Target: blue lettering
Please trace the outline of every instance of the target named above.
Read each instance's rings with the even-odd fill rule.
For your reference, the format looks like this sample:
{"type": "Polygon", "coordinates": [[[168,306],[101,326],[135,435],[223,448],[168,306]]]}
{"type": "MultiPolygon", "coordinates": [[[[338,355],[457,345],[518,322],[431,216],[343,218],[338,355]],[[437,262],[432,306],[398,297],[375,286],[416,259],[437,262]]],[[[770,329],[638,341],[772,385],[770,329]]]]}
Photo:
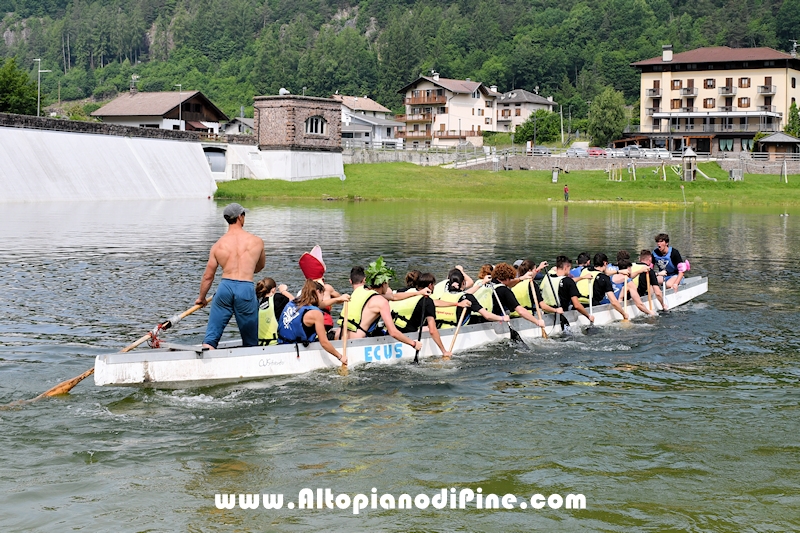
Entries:
{"type": "Polygon", "coordinates": [[[390,345],[385,345],[384,344],[383,349],[384,358],[388,360],[391,359],[392,355],[392,346],[390,345]]]}
{"type": "Polygon", "coordinates": [[[394,347],[395,355],[396,358],[401,358],[403,353],[402,347],[402,343],[396,343],[394,347]]]}
{"type": "Polygon", "coordinates": [[[364,358],[365,362],[370,362],[373,360],[371,356],[371,347],[368,346],[364,348],[364,358]]]}

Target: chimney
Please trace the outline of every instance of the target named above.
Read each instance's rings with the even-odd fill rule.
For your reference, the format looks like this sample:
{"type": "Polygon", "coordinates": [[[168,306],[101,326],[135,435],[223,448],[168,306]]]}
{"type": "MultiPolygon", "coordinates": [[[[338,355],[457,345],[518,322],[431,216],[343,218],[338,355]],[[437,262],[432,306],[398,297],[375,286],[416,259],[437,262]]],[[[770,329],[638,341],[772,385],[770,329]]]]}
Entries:
{"type": "Polygon", "coordinates": [[[496,85],[491,85],[490,88],[491,91],[494,92],[498,92],[498,86],[496,85]]]}
{"type": "Polygon", "coordinates": [[[671,45],[663,45],[662,48],[662,61],[665,62],[671,62],[673,58],[673,46],[671,45]]]}
{"type": "Polygon", "coordinates": [[[439,73],[435,71],[432,71],[432,76],[434,80],[435,81],[439,81],[440,77],[439,78],[439,73]]]}
{"type": "Polygon", "coordinates": [[[467,78],[464,80],[468,82],[472,81],[471,78],[467,78]]]}

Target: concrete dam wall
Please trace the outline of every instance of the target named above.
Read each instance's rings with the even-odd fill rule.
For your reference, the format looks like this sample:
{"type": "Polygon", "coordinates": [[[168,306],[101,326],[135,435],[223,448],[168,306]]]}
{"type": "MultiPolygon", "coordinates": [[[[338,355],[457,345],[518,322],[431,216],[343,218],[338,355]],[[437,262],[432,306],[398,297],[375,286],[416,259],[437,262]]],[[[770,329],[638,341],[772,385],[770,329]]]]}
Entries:
{"type": "Polygon", "coordinates": [[[216,186],[201,144],[197,142],[52,131],[6,127],[0,127],[0,202],[143,199],[204,198],[214,194],[216,186]]]}

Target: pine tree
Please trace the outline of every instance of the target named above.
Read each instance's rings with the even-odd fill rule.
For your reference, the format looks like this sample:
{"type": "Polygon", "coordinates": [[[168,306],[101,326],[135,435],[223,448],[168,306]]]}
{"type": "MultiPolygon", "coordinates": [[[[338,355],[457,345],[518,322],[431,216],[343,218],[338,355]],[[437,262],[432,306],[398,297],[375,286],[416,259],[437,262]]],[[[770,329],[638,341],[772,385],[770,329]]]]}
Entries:
{"type": "Polygon", "coordinates": [[[784,132],[795,137],[800,138],[800,115],[796,102],[793,102],[790,107],[788,120],[784,132]]]}

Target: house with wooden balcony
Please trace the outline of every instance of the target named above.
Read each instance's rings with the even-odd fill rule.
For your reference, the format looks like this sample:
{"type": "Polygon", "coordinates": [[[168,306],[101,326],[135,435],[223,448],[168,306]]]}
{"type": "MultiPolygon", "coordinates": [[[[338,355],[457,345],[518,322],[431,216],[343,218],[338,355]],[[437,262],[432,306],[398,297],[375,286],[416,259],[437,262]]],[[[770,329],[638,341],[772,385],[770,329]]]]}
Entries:
{"type": "Polygon", "coordinates": [[[527,91],[523,89],[514,89],[500,95],[496,100],[497,112],[497,131],[510,132],[514,132],[518,126],[524,123],[530,116],[534,112],[541,109],[552,113],[556,104],[553,100],[553,96],[543,97],[538,94],[527,91]]]}
{"type": "Polygon", "coordinates": [[[398,128],[403,126],[404,124],[393,119],[392,111],[366,96],[351,96],[337,94],[332,95],[332,99],[340,101],[342,105],[342,142],[344,147],[403,148],[403,140],[397,137],[396,133],[398,128]]]}
{"type": "Polygon", "coordinates": [[[397,92],[404,95],[405,114],[396,116],[397,121],[404,123],[396,135],[404,139],[407,147],[456,146],[461,143],[468,142],[475,146],[482,146],[483,142],[482,131],[498,131],[496,119],[497,114],[496,101],[500,95],[495,86],[489,87],[469,79],[463,80],[442,78],[435,71],[430,78],[423,75],[397,92]]]}
{"type": "Polygon", "coordinates": [[[677,151],[689,145],[696,151],[719,155],[751,150],[756,132],[781,132],[786,123],[790,106],[800,97],[800,60],[796,56],[796,52],[786,53],[769,48],[745,48],[713,47],[702,48],[674,54],[671,45],[664,45],[661,56],[631,64],[641,72],[640,126],[631,128],[626,134],[626,142],[634,140],[645,146],[662,147],[677,151]]]}

